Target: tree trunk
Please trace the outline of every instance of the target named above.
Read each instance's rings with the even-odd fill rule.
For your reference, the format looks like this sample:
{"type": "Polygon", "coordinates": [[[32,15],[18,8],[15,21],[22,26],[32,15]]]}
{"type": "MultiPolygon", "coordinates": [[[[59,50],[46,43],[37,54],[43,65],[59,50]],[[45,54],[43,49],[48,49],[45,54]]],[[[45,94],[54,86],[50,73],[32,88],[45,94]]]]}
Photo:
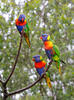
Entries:
{"type": "Polygon", "coordinates": [[[3,100],[6,100],[7,98],[7,93],[6,84],[3,84],[3,91],[4,97],[3,95],[3,100]]]}

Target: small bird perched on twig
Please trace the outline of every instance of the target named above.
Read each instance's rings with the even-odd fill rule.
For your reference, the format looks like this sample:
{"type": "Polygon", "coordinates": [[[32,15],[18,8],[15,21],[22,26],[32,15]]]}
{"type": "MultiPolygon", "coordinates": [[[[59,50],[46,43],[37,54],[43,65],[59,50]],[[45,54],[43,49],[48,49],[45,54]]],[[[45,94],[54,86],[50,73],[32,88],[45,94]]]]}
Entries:
{"type": "MultiPolygon", "coordinates": [[[[36,63],[34,63],[36,70],[40,76],[45,72],[46,67],[44,66],[46,66],[46,62],[43,60],[42,56],[38,55],[34,55],[36,56],[33,56],[32,60],[36,63]]],[[[51,88],[52,87],[51,82],[49,76],[50,78],[50,75],[47,71],[45,75],[44,76],[44,77],[49,88],[51,88]]]]}
{"type": "Polygon", "coordinates": [[[24,33],[23,36],[24,36],[27,43],[30,48],[29,34],[29,27],[27,21],[25,20],[25,16],[26,15],[22,14],[19,16],[20,17],[16,19],[15,22],[17,29],[21,35],[22,31],[24,33]]]}
{"type": "Polygon", "coordinates": [[[53,43],[50,37],[50,35],[46,34],[41,34],[43,35],[39,38],[43,40],[44,46],[45,51],[48,58],[51,59],[56,62],[56,64],[59,70],[60,75],[62,75],[61,71],[60,62],[64,63],[65,65],[65,62],[60,59],[60,52],[58,46],[53,43]]]}

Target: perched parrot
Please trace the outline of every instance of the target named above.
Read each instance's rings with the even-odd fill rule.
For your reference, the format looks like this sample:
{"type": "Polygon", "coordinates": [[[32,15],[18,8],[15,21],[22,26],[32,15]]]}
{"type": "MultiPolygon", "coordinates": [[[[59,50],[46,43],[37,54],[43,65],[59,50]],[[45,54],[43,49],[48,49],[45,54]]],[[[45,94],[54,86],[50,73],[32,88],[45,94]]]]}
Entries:
{"type": "MultiPolygon", "coordinates": [[[[32,60],[36,63],[34,63],[36,70],[40,76],[43,74],[46,68],[45,69],[46,63],[43,59],[42,56],[38,55],[34,55],[36,56],[33,56],[32,60]]],[[[49,76],[50,78],[50,75],[47,71],[44,77],[49,88],[51,88],[52,87],[51,82],[49,76]]]]}
{"type": "Polygon", "coordinates": [[[51,40],[50,35],[46,34],[41,34],[43,35],[39,38],[43,40],[45,51],[48,58],[51,59],[56,62],[56,64],[59,70],[60,76],[62,74],[61,71],[60,62],[61,62],[65,63],[61,60],[60,59],[60,52],[58,47],[54,44],[53,43],[51,40]]]}
{"type": "Polygon", "coordinates": [[[15,22],[17,29],[21,35],[22,30],[23,32],[24,30],[24,34],[23,34],[28,45],[30,47],[29,34],[29,27],[27,21],[25,20],[25,16],[26,15],[22,14],[19,16],[20,17],[16,19],[15,22]]]}

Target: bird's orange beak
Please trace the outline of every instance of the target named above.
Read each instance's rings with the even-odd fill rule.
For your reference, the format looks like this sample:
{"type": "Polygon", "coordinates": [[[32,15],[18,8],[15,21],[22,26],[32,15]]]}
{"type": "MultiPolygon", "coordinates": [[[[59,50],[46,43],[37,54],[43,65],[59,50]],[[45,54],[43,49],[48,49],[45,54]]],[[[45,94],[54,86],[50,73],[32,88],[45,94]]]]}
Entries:
{"type": "Polygon", "coordinates": [[[22,18],[22,23],[24,20],[24,18],[22,18]]]}
{"type": "Polygon", "coordinates": [[[42,36],[39,38],[42,39],[42,36]]]}
{"type": "Polygon", "coordinates": [[[34,57],[33,59],[32,57],[32,61],[35,61],[34,57]]]}

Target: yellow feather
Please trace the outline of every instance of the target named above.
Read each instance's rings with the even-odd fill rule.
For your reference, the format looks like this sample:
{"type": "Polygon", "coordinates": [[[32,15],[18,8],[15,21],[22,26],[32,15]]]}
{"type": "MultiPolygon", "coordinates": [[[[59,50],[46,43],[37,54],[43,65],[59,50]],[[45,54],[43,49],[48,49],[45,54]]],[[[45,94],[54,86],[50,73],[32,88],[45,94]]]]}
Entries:
{"type": "Polygon", "coordinates": [[[25,38],[28,45],[30,48],[30,43],[28,38],[25,38]]]}
{"type": "Polygon", "coordinates": [[[50,41],[49,40],[48,45],[51,49],[53,47],[53,43],[50,41]]]}
{"type": "Polygon", "coordinates": [[[50,36],[49,37],[48,35],[47,40],[50,40],[50,36]]]}
{"type": "Polygon", "coordinates": [[[24,35],[25,39],[29,47],[30,47],[30,42],[28,37],[25,33],[24,35]]]}
{"type": "Polygon", "coordinates": [[[62,75],[61,71],[61,67],[59,65],[59,71],[60,75],[62,75]]]}
{"type": "Polygon", "coordinates": [[[53,58],[56,62],[57,60],[58,62],[59,58],[58,56],[54,56],[53,58]]]}
{"type": "Polygon", "coordinates": [[[52,88],[51,82],[49,77],[46,77],[46,81],[49,88],[52,88]]]}
{"type": "Polygon", "coordinates": [[[42,60],[42,56],[40,56],[40,60],[42,60]]]}
{"type": "Polygon", "coordinates": [[[27,22],[26,19],[25,22],[27,22]]]}

